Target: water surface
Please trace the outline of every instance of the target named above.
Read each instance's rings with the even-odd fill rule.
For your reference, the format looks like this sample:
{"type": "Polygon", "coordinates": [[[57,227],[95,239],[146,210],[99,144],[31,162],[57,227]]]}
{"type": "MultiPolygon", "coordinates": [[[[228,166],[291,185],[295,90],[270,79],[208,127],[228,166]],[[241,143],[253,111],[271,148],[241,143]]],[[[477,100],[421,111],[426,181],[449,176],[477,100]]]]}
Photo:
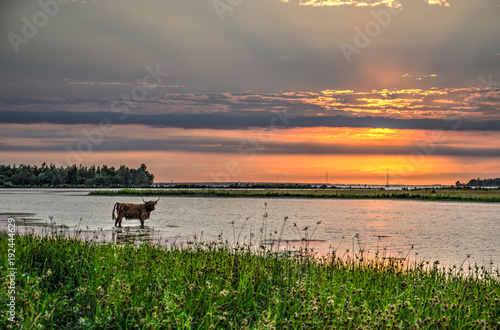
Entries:
{"type": "MultiPolygon", "coordinates": [[[[113,205],[117,202],[141,203],[141,197],[105,196],[86,196],[89,190],[81,189],[0,189],[0,211],[4,218],[9,214],[30,213],[24,216],[18,215],[19,219],[28,219],[28,225],[51,223],[71,230],[98,231],[100,236],[109,239],[149,237],[158,242],[187,242],[195,238],[211,242],[220,238],[225,241],[254,244],[264,240],[278,239],[283,227],[282,239],[291,241],[289,248],[303,246],[302,238],[313,239],[309,246],[323,252],[333,249],[341,256],[353,256],[353,252],[376,253],[415,260],[439,261],[446,266],[477,263],[489,267],[491,262],[498,266],[500,259],[500,203],[429,202],[392,200],[291,199],[162,197],[143,231],[138,228],[139,220],[123,221],[124,230],[114,231],[111,215],[113,205]],[[284,217],[288,217],[284,226],[284,217]]],[[[30,225],[24,229],[18,225],[18,231],[28,230],[30,225]]]]}

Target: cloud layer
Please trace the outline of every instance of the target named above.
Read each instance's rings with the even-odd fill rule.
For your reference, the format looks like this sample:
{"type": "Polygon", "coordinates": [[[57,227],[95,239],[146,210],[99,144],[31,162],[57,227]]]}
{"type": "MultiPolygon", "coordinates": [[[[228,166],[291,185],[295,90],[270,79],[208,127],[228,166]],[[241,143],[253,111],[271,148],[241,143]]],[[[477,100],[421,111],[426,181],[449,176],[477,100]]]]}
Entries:
{"type": "Polygon", "coordinates": [[[370,155],[374,156],[381,155],[389,156],[412,155],[467,157],[500,157],[500,149],[494,142],[500,138],[500,132],[407,130],[362,128],[303,128],[278,126],[274,127],[217,131],[213,129],[199,128],[184,129],[171,127],[146,127],[142,125],[108,125],[101,131],[93,125],[79,125],[65,126],[62,130],[59,124],[15,124],[12,129],[5,128],[6,134],[17,132],[19,136],[3,139],[0,143],[0,152],[55,152],[87,154],[89,149],[95,152],[150,152],[154,151],[211,154],[224,154],[241,155],[252,159],[256,154],[267,155],[370,155]]]}
{"type": "Polygon", "coordinates": [[[188,129],[206,128],[226,130],[277,127],[275,126],[298,127],[350,127],[357,128],[362,127],[402,129],[449,130],[459,130],[500,131],[500,120],[475,121],[458,119],[400,119],[368,116],[362,117],[350,117],[338,115],[334,116],[297,116],[280,113],[258,111],[235,113],[173,114],[150,114],[146,115],[134,114],[127,115],[124,119],[122,114],[111,112],[71,112],[67,111],[45,112],[0,111],[0,123],[15,124],[30,124],[45,123],[65,125],[91,124],[99,125],[104,119],[104,123],[112,123],[116,125],[126,125],[137,124],[154,127],[168,127],[188,129]]]}
{"type": "Polygon", "coordinates": [[[500,89],[493,80],[489,81],[485,77],[483,86],[464,88],[390,89],[366,91],[340,90],[325,90],[320,92],[228,93],[170,93],[134,98],[130,91],[135,89],[129,86],[127,92],[116,98],[10,97],[0,98],[0,121],[7,123],[33,123],[42,122],[68,124],[98,123],[102,118],[109,118],[118,124],[137,124],[192,128],[202,127],[223,129],[267,126],[274,112],[285,112],[296,118],[292,125],[307,127],[321,126],[334,127],[370,127],[436,129],[483,130],[496,130],[495,125],[500,119],[500,89]],[[123,120],[118,118],[128,117],[123,120]]]}
{"type": "MultiPolygon", "coordinates": [[[[280,0],[285,3],[297,4],[303,6],[315,6],[319,7],[326,6],[341,6],[345,5],[361,7],[373,7],[383,5],[394,8],[400,8],[404,3],[404,1],[394,0],[371,0],[367,1],[357,0],[280,0]]],[[[451,6],[446,0],[427,0],[428,4],[434,5],[451,6]]]]}
{"type": "Polygon", "coordinates": [[[425,165],[414,166],[416,177],[442,175],[468,181],[456,173],[498,173],[498,148],[500,120],[500,86],[498,1],[494,0],[270,0],[222,1],[229,5],[221,12],[212,1],[106,0],[102,1],[73,1],[58,8],[58,13],[47,14],[48,22],[32,22],[45,10],[39,1],[8,1],[1,4],[0,23],[3,35],[18,36],[22,42],[13,47],[12,38],[0,38],[0,157],[7,162],[32,161],[47,158],[67,161],[68,152],[89,145],[91,150],[79,154],[82,163],[136,161],[157,164],[151,170],[166,178],[172,172],[184,178],[186,170],[204,173],[196,178],[210,179],[209,171],[225,171],[227,163],[236,159],[246,165],[252,179],[275,177],[281,168],[310,177],[329,168],[344,172],[384,175],[387,166],[399,166],[401,157],[411,159],[416,151],[427,154],[425,165]],[[148,68],[170,73],[157,82],[148,68]],[[262,162],[247,162],[254,152],[262,155],[262,162]],[[352,47],[348,62],[342,44],[352,47]],[[36,24],[36,31],[28,32],[27,23],[36,24]]]}

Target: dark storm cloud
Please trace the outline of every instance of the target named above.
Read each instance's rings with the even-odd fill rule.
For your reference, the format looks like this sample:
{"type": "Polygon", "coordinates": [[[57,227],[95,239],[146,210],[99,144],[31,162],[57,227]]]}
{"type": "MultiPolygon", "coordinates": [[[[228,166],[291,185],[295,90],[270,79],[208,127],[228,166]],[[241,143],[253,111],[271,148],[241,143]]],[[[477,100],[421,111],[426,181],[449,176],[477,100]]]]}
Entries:
{"type": "MultiPolygon", "coordinates": [[[[167,151],[174,152],[179,151],[184,152],[253,155],[257,152],[254,147],[248,140],[211,137],[207,136],[199,137],[172,136],[155,139],[128,139],[124,136],[119,138],[108,138],[94,148],[93,150],[99,152],[167,151]]],[[[416,145],[401,145],[397,146],[385,145],[350,145],[334,143],[325,144],[308,142],[304,143],[271,142],[263,144],[257,153],[268,155],[414,155],[418,156],[423,154],[416,145]]],[[[474,157],[500,157],[500,148],[484,148],[456,147],[436,144],[432,146],[432,155],[441,156],[474,157]]],[[[67,151],[66,146],[74,144],[66,140],[59,143],[43,144],[37,146],[19,145],[14,145],[0,141],[0,151],[21,152],[40,151],[51,152],[67,151]]]]}
{"type": "Polygon", "coordinates": [[[14,106],[39,105],[67,105],[94,104],[103,106],[109,104],[108,100],[100,99],[92,99],[76,98],[72,99],[52,98],[44,98],[22,97],[16,98],[0,98],[0,104],[4,106],[14,106]]]}
{"type": "Polygon", "coordinates": [[[389,128],[394,129],[453,130],[466,131],[471,130],[488,131],[500,131],[500,120],[475,121],[469,120],[419,119],[402,119],[366,116],[362,117],[351,117],[339,115],[335,116],[288,116],[282,113],[264,111],[234,112],[229,113],[155,114],[142,115],[138,114],[130,114],[123,118],[121,113],[107,112],[70,112],[66,111],[46,112],[0,111],[0,123],[13,124],[35,124],[44,123],[66,125],[73,125],[86,124],[97,125],[106,119],[105,124],[122,125],[130,125],[135,124],[153,127],[167,127],[189,129],[199,129],[199,128],[228,130],[235,129],[266,128],[272,126],[282,126],[291,128],[298,127],[352,127],[389,128]]]}

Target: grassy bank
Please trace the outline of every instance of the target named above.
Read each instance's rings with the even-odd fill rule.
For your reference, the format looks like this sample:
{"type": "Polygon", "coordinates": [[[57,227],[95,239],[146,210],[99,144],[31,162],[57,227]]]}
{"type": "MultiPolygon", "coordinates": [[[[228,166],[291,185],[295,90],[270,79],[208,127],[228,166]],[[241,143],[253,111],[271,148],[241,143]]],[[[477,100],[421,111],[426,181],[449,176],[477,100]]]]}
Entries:
{"type": "MultiPolygon", "coordinates": [[[[213,244],[199,244],[190,248],[167,248],[148,245],[140,247],[90,244],[60,237],[37,237],[29,235],[16,237],[17,296],[16,309],[19,324],[14,326],[8,322],[4,306],[1,310],[0,328],[34,329],[39,327],[92,328],[100,329],[151,328],[207,329],[254,328],[377,328],[498,328],[500,324],[500,290],[498,274],[481,278],[477,276],[485,268],[475,268],[469,277],[451,276],[444,271],[419,268],[410,271],[396,264],[348,264],[335,260],[322,263],[303,257],[279,256],[272,253],[254,254],[243,248],[235,251],[225,246],[213,244]]],[[[1,246],[7,246],[7,234],[0,233],[1,246]]],[[[7,299],[6,285],[1,289],[2,301],[7,299]]],[[[6,274],[7,262],[2,259],[2,274],[6,274]]]]}
{"type": "Polygon", "coordinates": [[[211,189],[189,190],[153,189],[147,190],[123,189],[118,191],[104,190],[92,191],[89,195],[116,196],[174,196],[197,197],[240,197],[285,198],[315,198],[368,199],[398,199],[417,200],[440,201],[494,202],[500,202],[500,189],[437,189],[399,190],[357,189],[322,189],[306,190],[296,189],[274,190],[236,189],[211,189]]]}

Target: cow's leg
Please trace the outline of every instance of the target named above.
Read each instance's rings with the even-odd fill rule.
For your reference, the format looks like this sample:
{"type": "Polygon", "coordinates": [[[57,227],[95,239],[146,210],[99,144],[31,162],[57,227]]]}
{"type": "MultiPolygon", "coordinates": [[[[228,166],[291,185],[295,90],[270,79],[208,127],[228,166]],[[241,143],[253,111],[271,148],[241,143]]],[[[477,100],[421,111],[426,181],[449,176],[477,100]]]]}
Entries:
{"type": "Polygon", "coordinates": [[[139,219],[141,223],[141,228],[144,228],[144,222],[146,218],[147,220],[147,213],[143,210],[140,214],[139,219]]]}
{"type": "Polygon", "coordinates": [[[119,215],[116,220],[115,224],[115,228],[118,224],[118,227],[121,227],[121,225],[123,217],[122,215],[119,215]]]}

